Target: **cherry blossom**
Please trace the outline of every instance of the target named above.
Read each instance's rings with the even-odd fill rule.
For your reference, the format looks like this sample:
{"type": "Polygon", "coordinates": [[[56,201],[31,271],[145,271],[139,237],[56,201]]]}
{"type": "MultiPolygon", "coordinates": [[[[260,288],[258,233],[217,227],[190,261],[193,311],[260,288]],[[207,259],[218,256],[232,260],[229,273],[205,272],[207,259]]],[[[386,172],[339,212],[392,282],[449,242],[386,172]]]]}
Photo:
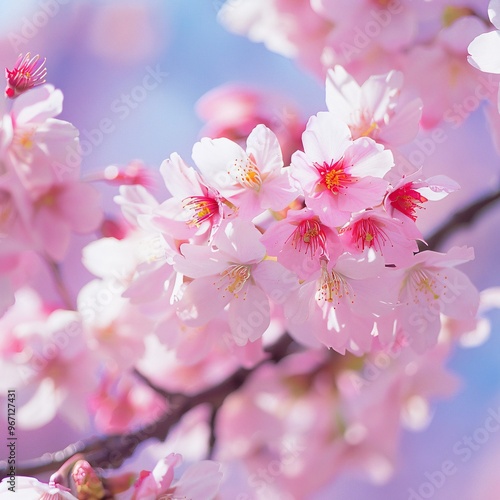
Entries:
{"type": "Polygon", "coordinates": [[[334,265],[322,259],[320,272],[313,275],[297,289],[291,292],[290,297],[285,304],[285,314],[289,321],[288,325],[290,333],[300,342],[306,345],[314,345],[317,341],[344,354],[346,350],[358,354],[371,351],[372,333],[376,322],[380,321],[380,317],[391,312],[391,304],[394,304],[396,299],[393,287],[394,279],[389,276],[389,272],[385,267],[382,259],[376,257],[373,250],[367,250],[359,258],[347,253],[342,254],[334,265]]]}
{"type": "MultiPolygon", "coordinates": [[[[163,162],[160,168],[166,186],[172,196],[155,209],[147,221],[148,226],[156,228],[160,231],[177,240],[190,240],[202,243],[213,236],[224,219],[237,214],[238,208],[229,200],[225,198],[214,188],[208,185],[194,169],[187,166],[178,154],[173,153],[171,157],[163,162]]],[[[141,222],[145,222],[144,216],[141,222]]]]}
{"type": "Polygon", "coordinates": [[[398,319],[402,329],[411,339],[413,348],[420,352],[435,344],[441,327],[441,314],[456,319],[464,320],[471,319],[477,314],[479,303],[479,295],[477,290],[464,273],[454,267],[474,258],[473,249],[464,247],[454,247],[445,254],[431,251],[424,251],[414,256],[412,265],[404,270],[399,295],[399,305],[396,310],[398,319]]]}
{"type": "Polygon", "coordinates": [[[291,154],[301,147],[301,135],[305,126],[305,122],[300,116],[293,101],[285,98],[280,94],[268,92],[242,84],[226,84],[211,90],[200,98],[196,105],[197,114],[207,122],[201,132],[203,136],[214,138],[225,137],[243,146],[249,134],[259,124],[264,124],[277,135],[282,150],[285,165],[289,165],[291,154]]]}
{"type": "Polygon", "coordinates": [[[257,125],[250,134],[248,138],[246,152],[237,144],[225,138],[213,139],[204,138],[193,147],[193,159],[205,178],[225,197],[230,197],[238,207],[241,216],[252,217],[266,209],[277,211],[284,209],[298,195],[289,182],[288,170],[284,168],[281,149],[275,134],[269,129],[263,125],[257,125]]]}
{"type": "Polygon", "coordinates": [[[418,217],[419,210],[425,209],[424,204],[429,201],[437,201],[442,199],[460,188],[458,184],[447,176],[441,175],[434,176],[426,179],[422,178],[422,169],[419,169],[409,175],[403,176],[390,187],[384,202],[384,206],[388,214],[392,217],[397,218],[410,219],[416,221],[418,217]]]}
{"type": "Polygon", "coordinates": [[[4,389],[16,387],[23,391],[23,398],[18,409],[18,425],[24,428],[37,428],[51,421],[58,413],[73,425],[83,429],[89,424],[86,409],[86,399],[96,382],[95,376],[96,360],[86,347],[81,319],[76,311],[58,310],[52,311],[45,309],[39,298],[31,291],[18,292],[16,304],[4,316],[0,321],[0,328],[5,339],[2,346],[3,382],[4,389]]]}
{"type": "Polygon", "coordinates": [[[172,453],[159,462],[152,471],[142,471],[138,480],[135,484],[132,500],[155,500],[162,497],[167,497],[189,498],[193,500],[215,500],[222,477],[219,464],[215,462],[206,460],[190,465],[183,473],[178,480],[174,481],[174,468],[180,464],[182,460],[181,455],[172,453]]]}
{"type": "MultiPolygon", "coordinates": [[[[25,188],[37,190],[41,188],[47,189],[57,182],[74,180],[78,179],[80,162],[80,156],[78,150],[78,131],[71,123],[53,118],[62,112],[63,93],[50,85],[46,84],[27,93],[16,99],[10,113],[3,116],[3,120],[0,130],[4,146],[2,155],[8,169],[12,169],[20,179],[25,188]]],[[[35,196],[39,194],[35,191],[35,196]]]]}
{"type": "Polygon", "coordinates": [[[178,304],[179,317],[188,325],[200,326],[206,323],[228,306],[228,321],[236,343],[243,345],[248,341],[253,342],[260,338],[270,324],[270,311],[269,296],[283,300],[283,290],[290,287],[290,274],[279,264],[270,260],[264,260],[265,248],[259,240],[260,233],[251,223],[244,221],[235,221],[227,224],[223,231],[219,231],[214,239],[215,248],[186,244],[181,246],[182,257],[175,258],[175,267],[177,271],[193,279],[186,287],[178,304]]]}
{"type": "Polygon", "coordinates": [[[384,75],[372,76],[361,86],[342,67],[337,65],[334,69],[328,69],[326,83],[326,101],[328,109],[336,116],[349,125],[354,140],[360,137],[370,137],[382,144],[389,146],[396,146],[407,143],[414,139],[418,131],[422,108],[422,102],[417,98],[405,103],[400,102],[399,98],[403,82],[403,73],[396,71],[392,71],[384,75]]]}
{"type": "MultiPolygon", "coordinates": [[[[496,72],[499,0],[490,0],[488,15],[496,30],[487,24],[485,0],[452,3],[372,0],[227,0],[218,15],[225,27],[300,63],[319,78],[296,86],[303,110],[326,98],[326,109],[302,121],[297,104],[277,93],[250,88],[251,77],[243,84],[225,84],[203,95],[196,108],[206,124],[200,137],[194,132],[191,159],[172,151],[148,149],[149,166],[141,160],[106,158],[107,149],[80,151],[78,128],[60,118],[64,92],[46,83],[45,59],[21,55],[12,70],[6,70],[7,88],[0,109],[0,385],[4,393],[15,393],[18,432],[32,431],[35,462],[20,462],[23,473],[59,468],[46,485],[31,477],[17,477],[17,494],[27,498],[222,499],[320,498],[333,482],[354,474],[375,483],[387,482],[405,457],[400,451],[401,429],[421,430],[432,420],[434,399],[452,396],[460,383],[446,367],[455,346],[477,346],[494,332],[484,312],[499,304],[497,287],[479,292],[485,282],[456,268],[474,260],[474,249],[463,245],[471,233],[465,230],[499,194],[474,201],[465,182],[461,196],[443,207],[444,227],[431,235],[423,225],[436,214],[434,204],[460,188],[438,168],[465,169],[490,189],[497,179],[480,171],[489,149],[457,162],[456,141],[480,141],[468,128],[485,119],[480,112],[459,131],[459,125],[485,101],[493,141],[499,142],[498,77],[480,72],[496,72]],[[59,425],[59,419],[69,424],[63,451],[43,456],[35,436],[59,425]],[[411,167],[405,155],[417,146],[426,158],[424,166],[411,167]],[[115,205],[100,197],[112,192],[115,205]]],[[[90,143],[117,127],[103,114],[96,130],[81,130],[90,143]]],[[[178,115],[168,114],[169,123],[147,122],[161,134],[165,125],[178,127],[178,115]]],[[[1,482],[0,497],[12,497],[7,481],[1,482]]],[[[143,86],[149,81],[158,70],[148,66],[143,86]]],[[[489,227],[489,253],[496,247],[489,227]]],[[[287,69],[277,80],[288,85],[287,69]]],[[[144,145],[139,133],[133,147],[144,145]]],[[[93,98],[86,88],[82,102],[93,98]]]]}
{"type": "Polygon", "coordinates": [[[18,476],[17,475],[16,480],[15,492],[9,490],[9,478],[4,478],[0,484],[0,494],[2,498],[9,499],[19,498],[19,491],[25,500],[40,500],[41,498],[49,500],[78,500],[67,488],[53,484],[45,484],[32,477],[18,476]]]}
{"type": "Polygon", "coordinates": [[[367,210],[353,216],[350,222],[341,229],[341,241],[345,247],[354,253],[361,253],[366,249],[372,248],[383,257],[386,264],[405,265],[418,250],[417,239],[422,241],[423,237],[415,224],[407,220],[402,220],[390,217],[383,210],[367,210]]]}
{"type": "Polygon", "coordinates": [[[310,209],[305,208],[299,211],[293,210],[288,211],[285,218],[276,222],[267,229],[261,239],[269,255],[277,256],[277,261],[287,268],[296,273],[299,278],[306,279],[312,274],[320,270],[322,258],[334,263],[342,251],[342,246],[338,237],[337,231],[321,223],[318,216],[310,209]]]}
{"type": "Polygon", "coordinates": [[[292,156],[291,175],[303,189],[307,206],[316,212],[323,223],[333,228],[345,224],[353,213],[382,203],[388,184],[383,178],[393,165],[393,157],[391,152],[367,137],[362,137],[353,141],[348,126],[331,113],[320,113],[310,118],[303,136],[304,152],[298,151],[292,156]]]}

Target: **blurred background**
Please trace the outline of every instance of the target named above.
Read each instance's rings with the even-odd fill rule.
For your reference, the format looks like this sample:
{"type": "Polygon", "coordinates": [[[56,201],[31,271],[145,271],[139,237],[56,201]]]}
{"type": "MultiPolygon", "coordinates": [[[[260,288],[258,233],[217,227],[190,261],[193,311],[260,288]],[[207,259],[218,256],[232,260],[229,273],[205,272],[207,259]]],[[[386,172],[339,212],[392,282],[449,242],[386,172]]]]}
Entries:
{"type": "MultiPolygon", "coordinates": [[[[80,130],[83,152],[82,176],[90,175],[109,165],[124,165],[135,159],[143,160],[160,186],[159,165],[173,152],[177,152],[187,160],[204,124],[196,112],[197,101],[207,92],[223,84],[239,83],[278,95],[293,102],[304,121],[312,114],[325,109],[323,82],[297,67],[295,63],[243,38],[228,33],[216,20],[223,0],[99,0],[24,0],[20,2],[2,2],[0,9],[0,65],[11,68],[19,53],[31,52],[47,58],[47,81],[64,92],[64,110],[60,118],[71,122],[80,130]]],[[[345,476],[315,496],[314,500],[337,498],[364,499],[412,499],[412,491],[425,482],[449,460],[455,464],[454,472],[426,498],[455,499],[500,498],[500,490],[493,486],[500,457],[500,431],[483,434],[469,446],[465,440],[483,426],[491,412],[500,415],[500,311],[488,313],[493,325],[490,338],[478,347],[457,350],[452,357],[450,369],[462,378],[462,388],[453,400],[437,402],[433,419],[426,430],[417,433],[403,431],[398,469],[386,485],[373,485],[345,476]],[[488,497],[480,488],[498,493],[488,497]],[[465,448],[471,452],[459,454],[456,450],[465,448]]],[[[424,212],[420,219],[425,234],[429,234],[467,203],[489,192],[498,185],[499,159],[493,147],[483,111],[480,106],[458,130],[444,127],[448,138],[425,160],[426,175],[447,174],[462,184],[462,190],[424,212]]],[[[482,214],[473,227],[462,230],[443,244],[443,250],[457,244],[474,246],[477,260],[463,267],[480,290],[499,285],[500,209],[494,206],[482,214]]],[[[59,421],[50,427],[54,432],[28,432],[20,444],[19,459],[32,457],[44,451],[55,451],[69,443],[59,421]]],[[[80,264],[80,249],[91,237],[76,237],[71,255],[63,271],[73,295],[90,276],[80,264]]],[[[118,211],[113,202],[116,187],[98,183],[106,213],[117,217],[118,211]]],[[[165,191],[158,187],[152,191],[160,202],[166,197],[165,191]]],[[[42,279],[38,287],[42,290],[45,285],[42,279]]]]}

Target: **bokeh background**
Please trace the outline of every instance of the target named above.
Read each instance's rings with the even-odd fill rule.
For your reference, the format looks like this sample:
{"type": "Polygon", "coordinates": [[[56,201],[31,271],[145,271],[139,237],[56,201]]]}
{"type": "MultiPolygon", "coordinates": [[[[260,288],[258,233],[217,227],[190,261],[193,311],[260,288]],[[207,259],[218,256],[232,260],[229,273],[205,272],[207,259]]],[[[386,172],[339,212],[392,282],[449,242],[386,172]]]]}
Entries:
{"type": "MultiPolygon", "coordinates": [[[[73,123],[90,146],[84,152],[82,175],[89,175],[109,165],[124,165],[134,159],[144,160],[155,176],[162,161],[175,151],[188,160],[193,145],[199,138],[203,123],[196,113],[196,103],[205,93],[222,84],[237,82],[286,96],[294,102],[304,118],[325,109],[323,82],[297,67],[294,62],[267,51],[265,47],[228,33],[216,20],[222,1],[218,0],[24,0],[0,3],[0,65],[11,68],[19,52],[39,53],[47,58],[48,81],[63,91],[65,98],[62,118],[73,123]],[[152,70],[158,77],[157,86],[151,90],[137,89],[152,70]],[[107,133],[95,133],[105,118],[113,124],[107,133]],[[130,106],[124,104],[130,95],[130,106]]],[[[456,349],[449,366],[462,380],[461,390],[453,400],[436,402],[433,419],[425,430],[418,432],[404,431],[396,473],[385,485],[369,485],[358,478],[345,476],[316,495],[313,500],[340,499],[411,499],[411,488],[416,489],[447,461],[454,462],[456,472],[426,498],[468,500],[500,497],[498,466],[500,459],[500,431],[488,433],[483,444],[470,449],[470,457],[454,452],[457,443],[483,426],[491,411],[500,415],[500,311],[487,313],[493,327],[489,339],[477,347],[456,349]]],[[[483,111],[480,106],[459,129],[445,128],[448,138],[426,159],[425,172],[429,174],[445,173],[462,184],[462,190],[424,212],[421,218],[422,229],[429,234],[465,204],[489,192],[497,186],[500,161],[493,147],[483,111]]],[[[463,268],[480,289],[500,285],[500,210],[494,206],[481,215],[473,227],[463,229],[443,244],[443,250],[455,244],[466,244],[476,247],[476,261],[463,268]]],[[[18,459],[29,458],[64,447],[75,436],[62,422],[57,421],[42,431],[27,431],[19,442],[18,459]]],[[[77,236],[63,274],[74,296],[89,276],[80,263],[80,249],[90,238],[77,236]]],[[[106,213],[113,217],[119,213],[112,200],[117,191],[115,187],[99,184],[106,213]]],[[[55,293],[41,276],[37,288],[49,297],[55,293]]],[[[166,194],[158,187],[154,192],[160,201],[166,194]]]]}

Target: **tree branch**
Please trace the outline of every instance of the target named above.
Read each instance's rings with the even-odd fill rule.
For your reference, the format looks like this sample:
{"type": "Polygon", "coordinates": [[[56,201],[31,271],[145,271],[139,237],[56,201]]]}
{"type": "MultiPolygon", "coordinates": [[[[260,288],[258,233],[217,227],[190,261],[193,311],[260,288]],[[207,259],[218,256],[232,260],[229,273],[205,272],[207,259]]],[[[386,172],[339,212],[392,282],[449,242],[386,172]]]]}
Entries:
{"type": "MultiPolygon", "coordinates": [[[[446,223],[427,239],[428,248],[434,250],[438,249],[445,240],[461,227],[470,225],[489,207],[499,200],[500,200],[500,190],[498,190],[474,202],[462,210],[455,213],[446,223]]],[[[421,250],[427,248],[425,245],[421,245],[421,250]]]]}
{"type": "MultiPolygon", "coordinates": [[[[263,363],[270,361],[277,362],[288,355],[292,346],[298,347],[290,336],[285,333],[268,351],[270,357],[252,369],[240,368],[224,381],[213,387],[192,396],[181,394],[169,394],[161,390],[163,394],[168,396],[170,405],[168,410],[156,421],[136,431],[121,435],[113,435],[96,438],[90,438],[70,445],[64,449],[54,453],[46,453],[41,457],[19,464],[16,468],[16,475],[35,476],[42,473],[56,471],[64,462],[77,453],[85,454],[85,458],[93,467],[104,468],[118,468],[126,458],[130,457],[141,442],[154,438],[162,441],[165,440],[171,427],[180,421],[182,416],[200,404],[209,403],[215,411],[220,407],[227,396],[240,388],[252,372],[263,363]]],[[[0,478],[6,477],[8,473],[8,464],[3,460],[0,464],[0,478]]],[[[139,374],[143,381],[147,379],[139,374]]]]}
{"type": "MultiPolygon", "coordinates": [[[[240,368],[225,380],[217,385],[193,396],[169,393],[151,383],[147,378],[137,371],[134,372],[141,380],[169,400],[169,409],[156,421],[136,431],[125,434],[91,438],[79,441],[55,453],[46,453],[41,457],[21,463],[15,470],[18,475],[36,476],[41,473],[55,471],[68,459],[77,453],[82,453],[92,466],[102,468],[118,468],[124,460],[132,455],[139,444],[151,438],[165,440],[171,427],[180,421],[183,415],[198,405],[206,403],[210,404],[215,415],[227,396],[240,388],[251,374],[263,363],[271,361],[276,363],[288,355],[293,347],[298,348],[298,345],[286,334],[268,350],[269,358],[251,369],[240,368]]],[[[457,213],[427,240],[428,248],[437,249],[445,239],[462,226],[470,225],[487,208],[500,199],[500,191],[497,191],[473,203],[457,213]]],[[[0,461],[0,478],[7,477],[8,467],[7,461],[0,461]]],[[[58,269],[53,265],[54,276],[58,277],[58,269]]]]}

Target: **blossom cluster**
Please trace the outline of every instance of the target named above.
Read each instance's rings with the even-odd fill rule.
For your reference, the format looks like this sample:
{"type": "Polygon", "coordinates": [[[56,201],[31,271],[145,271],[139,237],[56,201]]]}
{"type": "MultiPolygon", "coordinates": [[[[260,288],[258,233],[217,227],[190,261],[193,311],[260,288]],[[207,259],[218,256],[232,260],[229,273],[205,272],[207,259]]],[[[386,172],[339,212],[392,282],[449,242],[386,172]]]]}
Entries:
{"type": "MultiPolygon", "coordinates": [[[[478,98],[474,109],[478,107],[480,99],[488,99],[497,104],[499,79],[490,74],[487,78],[466,62],[469,52],[473,66],[489,73],[499,73],[498,52],[499,44],[498,31],[493,30],[484,13],[487,9],[488,0],[476,0],[466,3],[459,1],[390,0],[386,1],[362,0],[351,1],[323,0],[233,0],[225,3],[219,14],[220,21],[232,32],[249,37],[252,41],[264,43],[268,49],[296,60],[303,66],[322,76],[335,65],[340,64],[360,82],[372,75],[396,69],[405,73],[408,95],[419,95],[425,104],[421,123],[424,128],[432,128],[441,121],[459,125],[471,111],[466,100],[472,95],[478,98]]],[[[497,0],[490,0],[489,5],[489,17],[492,24],[497,26],[500,7],[497,0]]]]}
{"type": "Polygon", "coordinates": [[[192,157],[196,170],[174,152],[159,168],[171,197],[158,205],[141,186],[123,186],[117,201],[140,230],[158,241],[163,253],[153,263],[139,267],[126,294],[138,302],[155,300],[166,329],[172,329],[173,318],[185,328],[209,329],[214,321],[222,322],[231,342],[244,348],[259,341],[272,323],[279,322],[298,342],[310,347],[327,346],[343,354],[347,351],[359,355],[371,352],[374,340],[390,347],[401,332],[420,353],[436,343],[443,315],[460,320],[473,319],[478,307],[478,293],[465,275],[454,267],[473,258],[472,249],[454,247],[446,255],[427,250],[417,253],[423,237],[417,225],[419,212],[429,200],[440,200],[459,186],[446,176],[424,177],[420,169],[398,168],[396,147],[412,140],[418,129],[421,107],[419,98],[403,105],[399,100],[403,76],[397,71],[369,78],[361,87],[340,65],[327,73],[327,110],[310,118],[302,135],[303,149],[292,154],[290,166],[284,164],[277,136],[262,123],[252,130],[244,147],[226,138],[204,138],[193,146],[192,157]],[[144,297],[145,290],[150,295],[158,289],[157,297],[144,297]]]}

